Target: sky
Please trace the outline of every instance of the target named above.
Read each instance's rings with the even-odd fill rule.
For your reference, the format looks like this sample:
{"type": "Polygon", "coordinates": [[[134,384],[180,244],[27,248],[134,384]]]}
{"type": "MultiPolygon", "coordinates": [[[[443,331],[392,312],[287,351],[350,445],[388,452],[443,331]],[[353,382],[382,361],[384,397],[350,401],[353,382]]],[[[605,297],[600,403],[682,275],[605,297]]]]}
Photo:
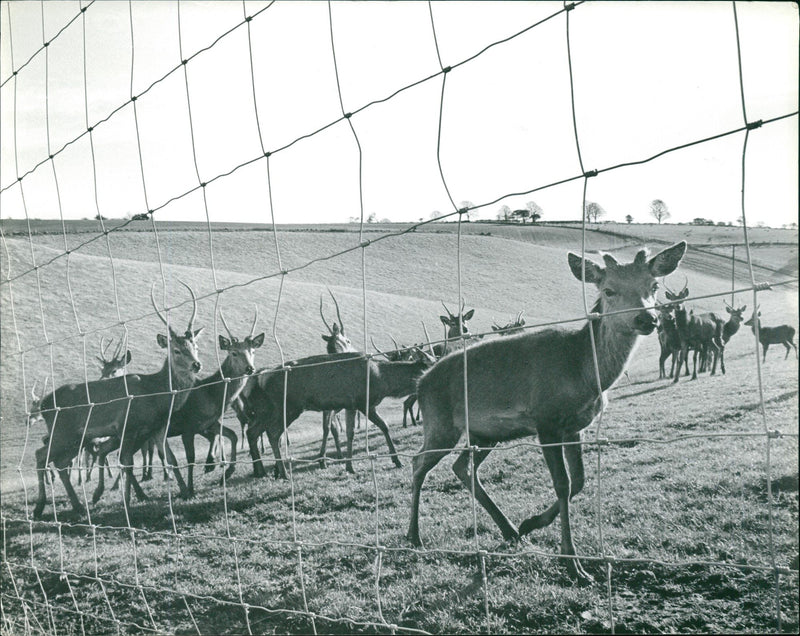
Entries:
{"type": "MultiPolygon", "coordinates": [[[[593,170],[645,159],[672,148],[744,126],[733,7],[729,2],[586,2],[569,11],[569,40],[579,155],[574,131],[567,42],[567,14],[552,2],[332,2],[97,2],[46,1],[40,2],[2,2],[0,18],[0,218],[93,218],[98,210],[109,219],[156,209],[156,219],[296,223],[336,223],[373,215],[379,220],[414,221],[449,212],[469,201],[478,207],[470,218],[494,218],[503,204],[515,210],[534,200],[543,210],[543,220],[579,220],[584,180],[512,197],[593,170]]],[[[747,121],[792,115],[751,131],[747,142],[745,201],[749,224],[786,225],[798,218],[798,16],[795,2],[736,3],[747,121]]],[[[604,172],[588,181],[586,197],[606,209],[606,220],[650,222],[649,202],[661,198],[677,223],[700,217],[733,224],[741,214],[743,132],[667,154],[648,163],[604,172]]]]}

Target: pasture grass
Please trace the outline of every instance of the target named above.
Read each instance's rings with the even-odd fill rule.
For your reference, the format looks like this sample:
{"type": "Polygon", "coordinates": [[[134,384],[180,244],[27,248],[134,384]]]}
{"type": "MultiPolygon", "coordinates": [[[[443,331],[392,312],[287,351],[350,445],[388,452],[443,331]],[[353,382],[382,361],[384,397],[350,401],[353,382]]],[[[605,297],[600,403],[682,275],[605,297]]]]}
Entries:
{"type": "MultiPolygon", "coordinates": [[[[415,550],[406,540],[411,458],[421,445],[421,427],[402,428],[400,401],[390,399],[380,406],[405,465],[397,470],[387,458],[384,438],[372,425],[357,430],[353,476],[335,459],[323,471],[315,461],[320,431],[320,414],[305,414],[289,429],[292,481],[283,481],[252,478],[247,452],[241,452],[235,474],[221,486],[221,471],[195,471],[196,497],[185,502],[159,473],[143,487],[151,498],[124,511],[119,492],[107,492],[86,520],[71,517],[61,483],[54,484],[56,518],[49,503],[42,522],[30,522],[34,477],[31,456],[45,430],[40,424],[24,429],[23,363],[29,388],[34,371],[52,368],[61,382],[78,380],[91,371],[75,329],[64,262],[41,273],[43,307],[33,274],[13,287],[17,330],[9,318],[8,286],[3,288],[2,467],[3,566],[0,577],[4,633],[55,631],[59,633],[157,632],[194,633],[387,633],[405,628],[441,633],[671,633],[776,632],[776,567],[786,568],[777,580],[782,632],[798,632],[798,362],[772,349],[761,371],[765,410],[761,411],[752,334],[745,328],[726,347],[727,375],[673,383],[658,379],[656,337],[644,338],[625,377],[611,391],[599,434],[609,442],[594,446],[595,427],[584,432],[587,485],[572,506],[572,528],[577,549],[596,583],[575,587],[558,561],[559,521],[514,544],[506,544],[490,519],[451,473],[452,455],[430,473],[423,489],[420,524],[425,550],[415,550]],[[41,313],[54,346],[16,355],[17,333],[26,347],[42,338],[41,313]],[[766,472],[767,429],[783,433],[769,441],[770,471],[766,472]]],[[[581,314],[580,287],[567,270],[563,247],[533,246],[494,237],[467,237],[462,246],[468,303],[477,302],[475,332],[524,308],[529,323],[581,314]]],[[[420,340],[419,316],[437,322],[440,294],[453,295],[453,235],[415,235],[383,243],[369,263],[370,333],[420,340]]],[[[361,334],[358,259],[351,263],[337,261],[293,272],[281,299],[281,341],[289,357],[322,350],[317,303],[326,283],[334,286],[354,342],[361,334]]],[[[550,477],[533,439],[497,448],[481,468],[483,484],[516,524],[554,501],[550,477]]],[[[122,316],[145,316],[151,280],[161,280],[149,238],[127,232],[113,248],[122,316]]],[[[101,251],[70,256],[72,291],[83,327],[104,327],[116,321],[109,263],[101,251]]],[[[214,290],[203,234],[173,232],[163,253],[171,291],[178,276],[207,294],[214,290]]],[[[222,254],[218,275],[223,284],[247,282],[265,249],[264,237],[238,232],[234,242],[213,236],[222,254]]],[[[226,319],[248,329],[254,298],[266,314],[276,306],[277,282],[270,280],[223,294],[226,319]]],[[[151,316],[127,322],[135,370],[155,370],[162,355],[152,343],[158,322],[151,316]]],[[[286,262],[294,263],[341,248],[353,239],[334,233],[286,237],[286,262]]],[[[692,294],[712,293],[730,284],[713,259],[698,253],[687,268],[692,294]]],[[[763,313],[796,325],[796,288],[758,294],[763,313]]],[[[29,264],[30,249],[25,240],[7,239],[12,273],[29,264]]],[[[213,326],[213,300],[201,301],[199,324],[213,326]]],[[[277,350],[264,346],[258,364],[276,364],[277,350]]],[[[207,370],[216,368],[210,343],[202,359],[207,370]]],[[[36,242],[37,258],[59,248],[36,242]]],[[[197,440],[198,461],[206,455],[205,441],[197,440]]],[[[182,464],[186,460],[175,439],[171,444],[182,464]]],[[[94,480],[78,495],[91,498],[94,480]]],[[[695,307],[720,310],[711,300],[695,307]]],[[[185,321],[186,306],[175,314],[185,321]]]]}

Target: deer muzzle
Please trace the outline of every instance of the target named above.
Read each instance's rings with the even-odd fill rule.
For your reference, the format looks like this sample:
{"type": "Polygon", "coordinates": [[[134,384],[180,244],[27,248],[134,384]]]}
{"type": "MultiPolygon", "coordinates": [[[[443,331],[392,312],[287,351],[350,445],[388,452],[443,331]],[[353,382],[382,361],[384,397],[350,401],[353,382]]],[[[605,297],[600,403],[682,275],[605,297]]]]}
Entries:
{"type": "Polygon", "coordinates": [[[654,311],[650,310],[642,311],[637,314],[634,320],[634,329],[643,335],[648,335],[654,331],[657,325],[657,317],[654,311]]]}
{"type": "Polygon", "coordinates": [[[192,368],[193,372],[198,373],[202,368],[202,364],[198,361],[196,361],[192,363],[192,368]]]}

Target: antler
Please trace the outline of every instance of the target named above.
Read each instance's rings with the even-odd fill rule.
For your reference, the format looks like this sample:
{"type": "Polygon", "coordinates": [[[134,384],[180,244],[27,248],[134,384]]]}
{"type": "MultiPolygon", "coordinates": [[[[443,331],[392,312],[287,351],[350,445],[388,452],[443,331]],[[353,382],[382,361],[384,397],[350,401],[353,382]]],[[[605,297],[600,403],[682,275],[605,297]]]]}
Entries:
{"type": "Polygon", "coordinates": [[[157,315],[166,326],[171,330],[171,328],[166,318],[157,307],[156,302],[154,296],[155,280],[151,286],[151,302],[155,311],[157,315]]]}
{"type": "Polygon", "coordinates": [[[430,338],[424,321],[420,321],[422,322],[423,329],[426,336],[426,340],[427,344],[432,356],[435,358],[435,353],[431,344],[430,338]]]}
{"type": "Polygon", "coordinates": [[[388,359],[388,356],[382,351],[378,348],[372,336],[370,336],[370,340],[374,349],[381,355],[388,359]]]}
{"type": "Polygon", "coordinates": [[[440,301],[444,308],[450,318],[453,318],[454,316],[446,306],[443,301],[440,301]]]}
{"type": "Polygon", "coordinates": [[[232,341],[235,341],[236,339],[229,327],[224,317],[221,307],[219,311],[221,320],[232,341]]]}
{"type": "Polygon", "coordinates": [[[192,331],[193,324],[197,314],[197,300],[194,292],[192,288],[187,284],[183,281],[179,279],[179,282],[187,288],[192,298],[193,304],[193,311],[187,327],[187,333],[192,331]]]}
{"type": "Polygon", "coordinates": [[[328,324],[325,318],[324,319],[323,308],[323,297],[321,293],[320,298],[320,303],[319,310],[321,318],[326,327],[331,335],[335,335],[334,331],[333,330],[328,324]]]}
{"type": "Polygon", "coordinates": [[[329,288],[327,288],[333,300],[335,305],[341,333],[344,335],[345,329],[340,313],[338,302],[336,301],[335,297],[329,288]]]}
{"type": "Polygon", "coordinates": [[[663,278],[662,281],[667,292],[674,296],[679,297],[688,295],[687,291],[688,283],[688,279],[684,273],[684,283],[681,292],[677,293],[670,289],[666,283],[666,277],[663,278]]]}
{"type": "Polygon", "coordinates": [[[251,338],[255,335],[255,330],[258,318],[258,309],[257,304],[254,304],[255,313],[254,318],[252,325],[251,330],[249,337],[251,338]]]}

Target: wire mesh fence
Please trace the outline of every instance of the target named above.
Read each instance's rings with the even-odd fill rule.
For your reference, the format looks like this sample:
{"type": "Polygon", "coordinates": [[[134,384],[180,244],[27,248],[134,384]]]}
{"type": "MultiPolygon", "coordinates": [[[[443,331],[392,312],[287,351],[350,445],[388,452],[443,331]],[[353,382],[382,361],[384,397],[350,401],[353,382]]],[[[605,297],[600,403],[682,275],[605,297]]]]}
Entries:
{"type": "MultiPolygon", "coordinates": [[[[214,32],[208,43],[190,55],[181,21],[185,5],[175,4],[177,60],[138,91],[136,2],[121,6],[130,27],[129,98],[113,104],[92,105],[88,82],[87,23],[103,3],[82,3],[47,40],[44,36],[51,3],[41,3],[42,44],[19,64],[15,57],[15,6],[4,2],[9,72],[0,85],[10,121],[14,179],[3,179],[0,198],[20,201],[26,223],[23,235],[3,236],[3,465],[15,474],[3,480],[2,620],[5,633],[208,632],[305,632],[558,631],[568,628],[614,632],[635,613],[621,593],[653,577],[675,585],[686,580],[753,576],[760,588],[734,607],[771,604],[748,629],[781,631],[797,628],[797,498],[777,474],[797,462],[797,410],[776,411],[765,391],[758,321],[753,326],[753,356],[740,363],[757,394],[753,418],[728,428],[711,418],[707,429],[688,433],[675,426],[664,436],[633,426],[621,432],[612,421],[630,419],[600,402],[582,441],[513,441],[496,448],[469,413],[479,407],[470,396],[471,346],[489,333],[462,331],[464,315],[459,313],[456,334],[426,341],[456,348],[466,434],[452,450],[466,461],[466,475],[473,476],[490,449],[500,458],[490,480],[519,511],[529,508],[510,492],[527,483],[528,457],[558,446],[560,455],[583,449],[591,469],[584,497],[595,524],[575,522],[577,554],[564,553],[564,542],[499,542],[478,504],[482,486],[470,476],[470,491],[452,495],[441,482],[425,487],[426,528],[441,516],[459,520],[418,547],[397,535],[407,516],[409,475],[387,468],[439,450],[413,451],[412,428],[395,453],[387,431],[385,447],[367,422],[348,451],[356,475],[311,470],[320,463],[289,437],[291,385],[336,362],[285,354],[292,320],[309,332],[318,287],[293,280],[305,271],[312,280],[323,267],[346,263],[333,275],[340,289],[358,289],[361,312],[354,364],[360,411],[373,416],[382,354],[369,353],[382,295],[371,289],[383,272],[379,251],[419,239],[435,222],[455,221],[450,296],[465,298],[468,215],[517,198],[571,184],[581,188],[573,202],[582,234],[573,247],[583,264],[583,292],[574,313],[560,311],[521,327],[526,336],[556,325],[589,325],[592,395],[607,391],[593,325],[609,317],[633,316],[641,307],[602,311],[590,304],[588,192],[594,179],[723,139],[741,139],[741,238],[746,266],[731,252],[729,289],[727,269],[685,299],[687,303],[747,295],[755,315],[769,290],[783,290],[796,300],[797,277],[773,270],[773,279],[754,263],[748,226],[747,161],[750,137],[797,116],[797,110],[754,121],[748,120],[736,3],[731,4],[732,32],[737,43],[742,122],[728,131],[707,131],[688,141],[590,170],[583,163],[580,101],[573,75],[571,22],[585,3],[554,5],[548,15],[448,66],[441,61],[435,3],[426,5],[439,71],[393,87],[385,95],[347,110],[338,51],[337,2],[326,5],[333,78],[340,112],[329,121],[310,123],[290,141],[270,147],[257,86],[259,60],[252,28],[267,21],[282,3],[242,4],[240,18],[214,32]],[[215,342],[221,331],[221,307],[272,306],[270,337],[275,349],[257,382],[279,379],[281,433],[266,472],[286,469],[286,482],[240,476],[262,459],[236,457],[236,442],[221,449],[224,471],[193,500],[179,501],[170,479],[151,503],[133,504],[120,494],[97,504],[86,481],[79,483],[76,511],[66,512],[58,478],[67,487],[73,456],[88,444],[120,446],[137,404],[168,404],[159,414],[169,426],[188,390],[176,384],[184,353],[171,346],[181,337],[179,315],[198,313],[215,342]],[[563,29],[577,170],[572,175],[466,205],[456,202],[442,150],[452,72],[486,62],[492,52],[546,27],[563,29]],[[451,209],[407,226],[371,231],[364,202],[364,175],[370,164],[358,122],[416,88],[438,83],[435,168],[451,209]],[[690,502],[678,516],[688,529],[709,528],[732,536],[696,552],[676,554],[665,545],[667,533],[683,531],[676,520],[652,529],[635,522],[649,489],[634,494],[620,489],[619,465],[635,447],[676,449],[664,470],[687,475],[730,469],[720,458],[727,450],[757,473],[765,491],[749,492],[739,476],[738,512],[766,544],[757,547],[729,520],[695,516],[690,502]],[[318,138],[340,125],[350,134],[358,236],[299,254],[276,223],[274,162],[307,140],[318,138]],[[249,75],[257,150],[211,174],[201,165],[193,68],[237,36],[242,38],[236,61],[249,75]],[[174,83],[187,122],[189,179],[157,197],[143,147],[141,103],[152,93],[174,83]],[[244,239],[222,235],[215,223],[215,184],[239,177],[263,183],[262,221],[253,268],[230,275],[215,257],[244,239]],[[129,219],[107,223],[99,191],[95,137],[129,117],[139,204],[129,219]],[[166,357],[144,353],[145,361],[164,365],[157,389],[126,369],[109,393],[93,380],[95,342],[114,334],[122,354],[135,344],[152,342],[156,316],[170,329],[166,357]],[[58,42],[76,35],[84,88],[80,134],[56,142],[50,114],[60,94],[48,74],[58,42]],[[24,169],[17,134],[25,114],[17,109],[17,87],[39,64],[44,66],[45,142],[38,159],[24,169]],[[69,232],[61,184],[77,151],[88,157],[89,173],[81,181],[92,193],[98,224],[85,235],[69,232]],[[56,244],[39,240],[28,204],[46,171],[52,176],[50,204],[61,222],[56,244]],[[202,239],[180,244],[159,217],[178,203],[192,201],[204,226],[202,239]],[[560,579],[546,587],[541,578],[558,573],[559,558],[578,568],[580,557],[598,577],[589,607],[579,605],[580,589],[560,579]],[[510,602],[522,583],[566,618],[543,624],[510,602]],[[51,475],[45,468],[58,455],[58,421],[79,423],[73,454],[51,475]],[[142,311],[143,277],[157,273],[162,310],[142,311]],[[190,275],[203,289],[180,302],[176,281],[190,275]],[[131,267],[131,249],[149,251],[152,268],[131,267]],[[148,245],[120,247],[136,227],[148,245]],[[63,385],[71,385],[44,410],[41,398],[63,385]],[[458,581],[445,595],[435,581],[452,577],[458,581]],[[650,548],[637,551],[636,534],[648,535],[650,548]],[[694,449],[705,446],[711,456],[699,464],[694,449]],[[87,257],[102,258],[102,269],[87,268],[87,257]],[[176,267],[185,246],[197,252],[176,267]],[[45,375],[50,383],[36,393],[37,381],[45,375]],[[45,497],[52,512],[41,518],[45,497]]],[[[240,376],[226,377],[224,350],[201,343],[223,396],[210,439],[225,432],[226,406],[240,376]]],[[[661,623],[637,625],[641,631],[692,630],[692,622],[673,623],[667,602],[661,623]]],[[[544,497],[552,484],[548,472],[531,476],[544,497]]],[[[672,496],[691,500],[701,496],[672,483],[672,496]]],[[[124,446],[112,465],[118,472],[130,461],[124,446]]],[[[183,496],[181,472],[192,462],[180,458],[174,471],[183,496]]],[[[169,459],[171,450],[165,436],[157,449],[169,459]]],[[[629,380],[628,397],[643,390],[629,380]]],[[[396,317],[415,314],[391,306],[396,317]]],[[[672,395],[676,420],[681,396],[672,395]]],[[[413,289],[433,282],[406,281],[413,289]]],[[[242,429],[252,449],[259,443],[242,429]]]]}

